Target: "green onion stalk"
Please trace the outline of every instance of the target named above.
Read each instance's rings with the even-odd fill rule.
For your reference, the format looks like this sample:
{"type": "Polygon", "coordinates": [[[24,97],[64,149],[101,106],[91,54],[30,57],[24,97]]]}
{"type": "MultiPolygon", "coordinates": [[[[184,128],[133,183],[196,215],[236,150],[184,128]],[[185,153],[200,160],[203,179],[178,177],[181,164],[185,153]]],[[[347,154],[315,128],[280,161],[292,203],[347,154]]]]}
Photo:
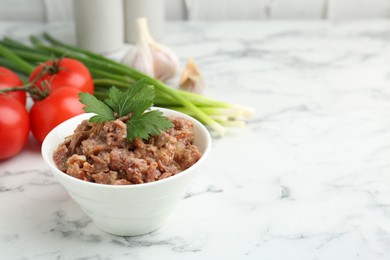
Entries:
{"type": "Polygon", "coordinates": [[[119,88],[124,89],[128,88],[134,82],[143,78],[147,79],[147,83],[155,87],[156,93],[154,104],[157,106],[168,108],[185,113],[196,118],[209,127],[214,130],[217,135],[222,135],[226,132],[226,127],[241,127],[245,125],[243,119],[250,118],[253,114],[253,110],[246,107],[219,101],[197,94],[175,89],[158,80],[135,69],[99,54],[70,45],[62,42],[45,33],[43,36],[45,42],[37,37],[33,36],[30,37],[32,45],[27,45],[7,37],[0,41],[0,66],[4,66],[16,71],[21,75],[28,76],[37,64],[53,59],[53,57],[67,57],[77,59],[86,65],[94,78],[94,83],[95,87],[94,94],[97,98],[102,99],[106,98],[108,89],[114,85],[119,88]]]}

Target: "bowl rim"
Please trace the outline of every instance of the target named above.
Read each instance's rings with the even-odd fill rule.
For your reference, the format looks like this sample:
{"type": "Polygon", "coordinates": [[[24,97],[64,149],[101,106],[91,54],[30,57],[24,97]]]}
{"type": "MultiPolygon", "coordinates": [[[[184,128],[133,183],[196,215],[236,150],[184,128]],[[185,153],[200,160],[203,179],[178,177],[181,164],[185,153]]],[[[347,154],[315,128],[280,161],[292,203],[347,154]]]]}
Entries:
{"type": "MultiPolygon", "coordinates": [[[[175,110],[157,107],[152,107],[151,110],[159,110],[165,114],[165,112],[173,113],[175,116],[179,116],[191,120],[201,132],[203,132],[205,137],[206,143],[205,149],[200,159],[193,165],[185,170],[174,175],[161,180],[146,183],[136,184],[121,185],[105,184],[90,182],[78,179],[65,173],[58,169],[51,157],[53,155],[48,153],[50,149],[47,149],[54,145],[49,143],[50,136],[54,135],[64,124],[71,120],[79,120],[80,117],[83,120],[92,117],[95,113],[84,113],[73,117],[63,122],[51,130],[45,138],[42,144],[41,149],[41,153],[44,160],[51,170],[56,170],[53,174],[58,175],[62,174],[63,177],[70,180],[72,182],[81,183],[79,184],[97,188],[114,189],[114,190],[127,189],[139,189],[161,185],[173,181],[181,176],[190,174],[190,172],[202,165],[210,153],[212,145],[212,139],[210,134],[206,127],[196,119],[188,115],[175,110]]],[[[55,146],[53,150],[57,149],[55,146]]],[[[61,143],[58,143],[57,146],[61,143]]]]}

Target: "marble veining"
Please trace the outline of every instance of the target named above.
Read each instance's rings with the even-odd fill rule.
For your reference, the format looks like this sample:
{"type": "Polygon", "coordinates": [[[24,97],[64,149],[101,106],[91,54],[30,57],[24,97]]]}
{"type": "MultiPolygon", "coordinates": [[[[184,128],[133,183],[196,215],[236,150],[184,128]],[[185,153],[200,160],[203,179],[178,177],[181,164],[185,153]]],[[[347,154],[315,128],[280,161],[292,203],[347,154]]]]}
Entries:
{"type": "MultiPolygon", "coordinates": [[[[316,21],[169,22],[164,42],[176,51],[183,66],[190,56],[196,60],[208,83],[207,95],[219,99],[256,108],[255,117],[242,129],[232,129],[222,138],[213,137],[213,147],[207,165],[180,202],[165,225],[155,232],[140,237],[117,237],[100,231],[56,181],[41,158],[38,144],[31,138],[25,150],[15,158],[0,163],[0,259],[286,259],[305,259],[314,260],[337,259],[390,259],[390,118],[390,22],[386,20],[340,22],[316,21]]],[[[47,31],[68,42],[75,42],[72,23],[34,24],[0,22],[0,37],[7,36],[26,41],[29,34],[47,31]]],[[[126,47],[110,56],[118,58],[126,47]]],[[[176,87],[178,77],[169,83],[176,87]]]]}

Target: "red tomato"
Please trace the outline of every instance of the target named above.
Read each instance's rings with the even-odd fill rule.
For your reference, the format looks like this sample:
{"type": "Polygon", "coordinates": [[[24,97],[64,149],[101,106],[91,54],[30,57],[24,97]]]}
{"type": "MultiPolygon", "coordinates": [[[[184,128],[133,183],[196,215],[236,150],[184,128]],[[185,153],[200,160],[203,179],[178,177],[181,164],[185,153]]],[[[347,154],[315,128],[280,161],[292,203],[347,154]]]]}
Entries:
{"type": "MultiPolygon", "coordinates": [[[[23,86],[23,83],[16,73],[6,68],[2,67],[0,67],[0,90],[5,88],[23,86]]],[[[15,91],[11,92],[8,92],[7,94],[19,101],[22,105],[26,105],[26,92],[24,91],[15,91]]]]}
{"type": "Polygon", "coordinates": [[[92,77],[88,69],[84,64],[77,60],[69,58],[56,59],[53,66],[53,61],[48,61],[43,64],[45,65],[40,64],[33,70],[29,77],[28,81],[31,82],[37,78],[34,84],[36,86],[41,90],[45,89],[44,88],[44,80],[50,84],[50,93],[61,87],[67,86],[68,87],[73,87],[77,89],[82,92],[87,92],[93,95],[94,86],[92,77]],[[42,71],[45,67],[49,67],[48,71],[42,71]]]}
{"type": "Polygon", "coordinates": [[[22,149],[26,143],[28,138],[30,129],[29,120],[29,116],[27,111],[24,105],[20,104],[17,100],[7,95],[0,94],[0,160],[6,159],[11,157],[19,153],[22,149]]]}
{"type": "Polygon", "coordinates": [[[84,113],[83,109],[84,105],[80,103],[78,94],[81,92],[78,89],[70,87],[63,87],[59,88],[53,92],[47,97],[41,101],[35,102],[31,108],[30,113],[31,130],[34,136],[38,141],[42,143],[47,134],[55,127],[66,120],[77,115],[84,113]]]}

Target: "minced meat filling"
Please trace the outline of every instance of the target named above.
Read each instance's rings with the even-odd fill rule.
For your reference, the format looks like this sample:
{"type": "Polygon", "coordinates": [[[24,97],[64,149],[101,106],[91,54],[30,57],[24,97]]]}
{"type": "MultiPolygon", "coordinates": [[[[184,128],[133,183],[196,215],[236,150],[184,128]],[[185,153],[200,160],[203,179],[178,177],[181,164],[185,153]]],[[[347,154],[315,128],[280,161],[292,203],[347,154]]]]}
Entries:
{"type": "Polygon", "coordinates": [[[102,123],[93,123],[85,120],[77,127],[72,136],[67,137],[63,143],[62,142],[54,153],[53,158],[58,168],[69,175],[79,179],[95,183],[121,185],[146,183],[163,179],[176,174],[190,167],[200,159],[201,154],[195,145],[193,145],[194,139],[193,125],[191,121],[178,117],[168,117],[175,126],[159,135],[152,136],[147,140],[136,139],[130,143],[126,139],[126,124],[123,122],[129,118],[121,118],[114,121],[102,123]]]}

